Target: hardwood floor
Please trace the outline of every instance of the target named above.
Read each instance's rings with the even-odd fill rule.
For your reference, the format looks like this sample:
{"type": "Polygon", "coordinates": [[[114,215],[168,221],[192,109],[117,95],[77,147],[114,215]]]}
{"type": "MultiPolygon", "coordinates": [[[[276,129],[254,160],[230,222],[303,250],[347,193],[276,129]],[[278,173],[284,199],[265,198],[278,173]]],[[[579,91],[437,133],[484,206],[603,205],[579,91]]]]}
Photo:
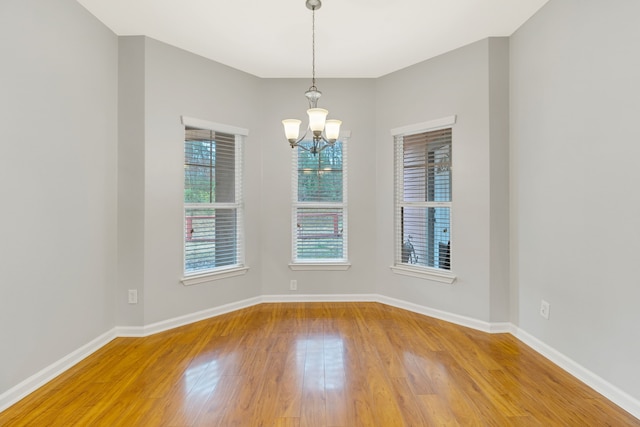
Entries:
{"type": "Polygon", "coordinates": [[[118,338],[59,377],[0,414],[0,426],[270,426],[285,427],[324,426],[330,427],[383,426],[640,426],[640,422],[508,334],[487,334],[377,303],[290,303],[286,304],[263,304],[144,338],[118,338]]]}

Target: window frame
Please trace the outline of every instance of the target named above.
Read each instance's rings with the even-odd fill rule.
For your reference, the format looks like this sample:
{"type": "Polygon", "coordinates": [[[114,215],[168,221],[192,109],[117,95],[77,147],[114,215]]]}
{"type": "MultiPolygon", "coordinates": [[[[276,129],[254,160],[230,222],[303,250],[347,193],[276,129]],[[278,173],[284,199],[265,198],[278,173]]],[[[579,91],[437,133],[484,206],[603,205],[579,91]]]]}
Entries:
{"type": "MultiPolygon", "coordinates": [[[[418,265],[411,265],[400,262],[402,255],[402,248],[404,240],[401,222],[401,211],[404,206],[412,203],[403,201],[404,187],[404,151],[402,147],[398,148],[396,144],[402,144],[403,137],[407,136],[450,128],[452,129],[452,151],[453,149],[453,127],[456,122],[456,116],[452,115],[438,119],[402,127],[391,129],[392,140],[394,145],[394,245],[393,264],[389,267],[396,274],[425,279],[443,284],[452,284],[456,279],[455,273],[451,270],[418,265]]],[[[453,222],[453,195],[449,202],[436,202],[438,201],[416,203],[415,206],[430,207],[449,207],[450,222],[453,222]]],[[[451,258],[453,243],[452,237],[449,255],[451,258]]],[[[450,229],[454,227],[450,224],[450,229]]]]}
{"type": "Polygon", "coordinates": [[[292,174],[291,201],[291,261],[289,264],[289,268],[294,271],[341,271],[348,270],[351,265],[348,256],[348,147],[351,136],[351,132],[347,131],[342,131],[338,140],[342,143],[342,202],[298,202],[298,151],[301,148],[296,147],[292,149],[291,160],[292,174]],[[342,209],[342,233],[343,240],[342,244],[343,258],[337,259],[296,259],[297,247],[296,241],[297,237],[297,216],[299,208],[337,208],[342,209]]]}
{"type": "MultiPolygon", "coordinates": [[[[246,129],[185,116],[181,116],[183,131],[182,145],[184,154],[186,128],[193,128],[228,134],[235,136],[234,148],[235,152],[234,178],[235,188],[234,203],[185,203],[184,196],[184,172],[182,176],[183,182],[182,186],[183,190],[182,197],[183,210],[181,227],[183,260],[182,264],[183,276],[180,281],[183,285],[188,286],[243,275],[248,271],[245,261],[245,237],[243,183],[243,173],[244,142],[250,131],[246,129]],[[218,267],[212,269],[186,272],[186,264],[187,240],[186,236],[187,210],[194,208],[219,208],[222,207],[233,208],[236,213],[236,246],[237,262],[231,265],[218,267]]],[[[184,166],[184,155],[182,162],[184,166]]]]}

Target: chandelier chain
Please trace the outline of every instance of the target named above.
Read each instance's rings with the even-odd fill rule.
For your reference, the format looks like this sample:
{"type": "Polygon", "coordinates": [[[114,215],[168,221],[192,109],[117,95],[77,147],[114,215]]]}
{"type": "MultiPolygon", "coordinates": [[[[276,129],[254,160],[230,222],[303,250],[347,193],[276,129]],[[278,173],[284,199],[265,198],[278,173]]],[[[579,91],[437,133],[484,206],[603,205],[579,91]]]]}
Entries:
{"type": "Polygon", "coordinates": [[[312,10],[312,87],[315,88],[315,34],[315,7],[313,7],[312,10]]]}
{"type": "Polygon", "coordinates": [[[309,121],[304,134],[300,138],[300,128],[301,120],[295,119],[286,119],[282,121],[285,131],[285,135],[291,147],[298,147],[309,152],[315,156],[319,154],[325,148],[333,146],[339,137],[341,120],[326,120],[328,113],[327,109],[318,108],[317,103],[322,94],[316,87],[316,78],[315,59],[316,55],[315,44],[315,11],[321,7],[321,0],[306,0],[306,7],[312,11],[312,86],[304,93],[309,103],[309,107],[307,113],[309,117],[309,121]],[[310,131],[312,134],[312,145],[308,146],[301,144],[305,139],[310,131]]]}

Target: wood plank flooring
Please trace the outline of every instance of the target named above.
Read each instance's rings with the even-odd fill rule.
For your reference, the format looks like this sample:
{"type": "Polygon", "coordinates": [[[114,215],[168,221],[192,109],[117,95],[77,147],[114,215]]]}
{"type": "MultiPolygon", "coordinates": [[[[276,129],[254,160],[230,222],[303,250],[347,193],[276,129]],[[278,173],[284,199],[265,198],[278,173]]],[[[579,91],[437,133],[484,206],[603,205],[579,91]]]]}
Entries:
{"type": "Polygon", "coordinates": [[[640,426],[640,422],[508,334],[487,334],[377,303],[285,303],[259,305],[144,338],[118,338],[0,415],[0,426],[272,426],[276,427],[435,426],[640,426]]]}

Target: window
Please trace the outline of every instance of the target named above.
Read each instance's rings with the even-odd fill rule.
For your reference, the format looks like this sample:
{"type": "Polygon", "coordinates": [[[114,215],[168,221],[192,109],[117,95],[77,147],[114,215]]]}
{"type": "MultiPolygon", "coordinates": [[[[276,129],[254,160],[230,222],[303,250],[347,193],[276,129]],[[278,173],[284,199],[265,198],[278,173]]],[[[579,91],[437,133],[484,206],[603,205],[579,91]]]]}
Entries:
{"type": "MultiPolygon", "coordinates": [[[[292,161],[293,165],[292,188],[293,201],[292,206],[292,269],[303,269],[302,265],[307,265],[309,269],[316,269],[322,265],[326,268],[341,269],[348,268],[347,241],[347,143],[344,138],[315,155],[299,147],[293,150],[292,161]]],[[[302,145],[312,144],[303,142],[302,145]]]]}
{"type": "Polygon", "coordinates": [[[192,119],[182,118],[185,125],[184,152],[184,272],[185,278],[242,269],[244,266],[242,176],[242,148],[243,136],[248,132],[241,130],[192,119]]]}
{"type": "Polygon", "coordinates": [[[432,272],[433,276],[429,278],[447,282],[456,277],[450,274],[452,264],[451,259],[452,156],[452,127],[447,127],[431,130],[395,134],[395,169],[396,173],[395,202],[396,249],[394,266],[424,273],[432,272]]]}

